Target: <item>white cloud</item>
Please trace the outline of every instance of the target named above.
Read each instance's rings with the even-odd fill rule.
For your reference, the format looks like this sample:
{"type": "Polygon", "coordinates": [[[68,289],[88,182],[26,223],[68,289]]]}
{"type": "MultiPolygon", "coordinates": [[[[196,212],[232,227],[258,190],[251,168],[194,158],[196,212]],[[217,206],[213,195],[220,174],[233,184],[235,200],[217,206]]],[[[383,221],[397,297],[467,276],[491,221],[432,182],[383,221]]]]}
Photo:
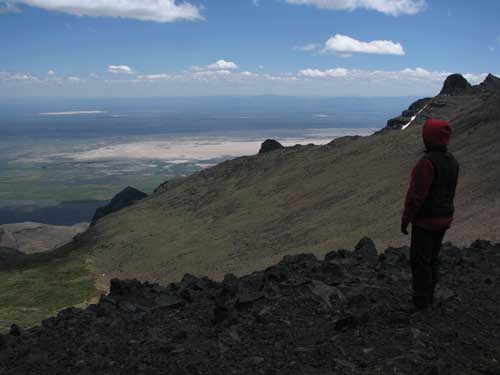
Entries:
{"type": "MultiPolygon", "coordinates": [[[[414,69],[407,68],[402,70],[365,70],[355,69],[335,68],[322,70],[320,69],[304,69],[298,72],[298,76],[311,79],[350,79],[357,80],[361,82],[366,81],[383,81],[388,80],[408,82],[412,81],[427,82],[443,82],[446,77],[451,74],[450,72],[430,71],[419,67],[414,69]]],[[[467,79],[472,78],[472,82],[478,82],[487,75],[481,74],[463,74],[467,79]]]]}
{"type": "Polygon", "coordinates": [[[432,73],[431,72],[419,67],[415,69],[411,69],[407,68],[403,70],[402,71],[403,74],[414,75],[412,76],[421,77],[428,77],[432,76],[432,73]]]}
{"type": "Polygon", "coordinates": [[[214,78],[220,76],[227,76],[232,74],[233,73],[229,70],[208,70],[204,71],[199,71],[192,73],[192,76],[196,78],[214,78]]]}
{"type": "Polygon", "coordinates": [[[488,74],[486,73],[475,74],[471,73],[467,73],[463,75],[465,79],[466,79],[472,84],[478,84],[484,81],[488,74]]]}
{"type": "Polygon", "coordinates": [[[345,35],[337,34],[327,40],[321,52],[326,53],[335,53],[340,54],[345,57],[353,53],[381,54],[382,55],[404,55],[405,53],[401,44],[386,40],[376,40],[368,42],[360,41],[345,35]]]}
{"type": "MultiPolygon", "coordinates": [[[[86,95],[125,96],[134,95],[138,96],[167,95],[249,95],[272,94],[282,95],[369,96],[401,96],[405,95],[426,96],[436,94],[441,90],[444,80],[451,73],[444,71],[432,71],[420,67],[397,70],[374,70],[352,69],[334,66],[326,69],[307,67],[294,73],[266,73],[258,70],[254,71],[214,70],[154,73],[146,73],[130,75],[126,74],[109,79],[104,76],[87,76],[83,78],[76,76],[51,76],[44,74],[37,76],[28,73],[0,72],[0,97],[40,95],[70,95],[77,96],[86,95]]],[[[487,74],[467,73],[463,76],[472,83],[480,83],[487,74]]]]}
{"type": "Polygon", "coordinates": [[[305,69],[300,71],[299,74],[301,76],[313,78],[324,77],[343,77],[347,76],[349,72],[347,69],[343,68],[337,68],[333,69],[322,70],[316,69],[305,69]]]}
{"type": "Polygon", "coordinates": [[[207,66],[208,69],[211,70],[230,70],[237,69],[238,67],[238,65],[233,62],[229,61],[226,61],[222,59],[214,63],[207,66]]]}
{"type": "Polygon", "coordinates": [[[305,45],[299,46],[294,46],[293,49],[299,51],[305,51],[305,52],[318,50],[321,46],[320,44],[310,43],[305,45]]]}
{"type": "Polygon", "coordinates": [[[8,3],[0,3],[0,15],[7,14],[14,14],[21,13],[21,11],[18,7],[11,3],[7,2],[8,3]]]}
{"type": "Polygon", "coordinates": [[[39,81],[39,78],[30,74],[22,73],[17,73],[1,72],[0,70],[0,81],[4,81],[25,82],[35,82],[39,81]]]}
{"type": "Polygon", "coordinates": [[[175,0],[9,0],[9,3],[22,4],[47,10],[61,12],[79,16],[103,17],[126,18],[144,21],[164,22],[172,22],[180,20],[199,20],[203,18],[198,7],[186,2],[182,2],[177,4],[175,0]]]}
{"type": "Polygon", "coordinates": [[[108,65],[108,72],[109,72],[113,74],[134,74],[134,70],[129,67],[130,66],[124,65],[108,65]]]}
{"type": "Polygon", "coordinates": [[[231,61],[227,61],[223,59],[221,59],[211,64],[204,66],[196,66],[192,67],[192,70],[197,71],[216,71],[229,70],[233,70],[238,69],[238,65],[235,63],[231,61]]]}
{"type": "Polygon", "coordinates": [[[66,77],[66,79],[68,82],[78,83],[82,82],[82,79],[78,77],[74,76],[70,76],[66,77]]]}
{"type": "Polygon", "coordinates": [[[152,74],[140,75],[136,76],[137,79],[141,81],[156,81],[167,80],[175,78],[175,76],[168,74],[164,73],[161,73],[157,74],[152,74]]]}
{"type": "Polygon", "coordinates": [[[55,71],[51,69],[51,71],[50,69],[47,73],[48,76],[52,76],[51,77],[56,75],[55,71]]]}
{"type": "Polygon", "coordinates": [[[426,4],[425,0],[286,0],[289,4],[308,5],[323,9],[340,10],[352,11],[358,9],[363,9],[374,10],[386,14],[396,16],[401,14],[414,15],[422,11],[426,8],[426,4]]]}

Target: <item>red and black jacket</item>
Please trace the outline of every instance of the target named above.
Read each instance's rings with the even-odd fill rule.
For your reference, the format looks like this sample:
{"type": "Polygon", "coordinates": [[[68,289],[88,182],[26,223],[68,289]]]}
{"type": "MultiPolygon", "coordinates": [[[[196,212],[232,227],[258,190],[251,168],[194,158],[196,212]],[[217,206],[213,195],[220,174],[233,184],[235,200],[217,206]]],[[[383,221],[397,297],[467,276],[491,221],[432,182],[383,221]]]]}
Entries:
{"type": "Polygon", "coordinates": [[[459,164],[452,154],[447,151],[447,147],[451,134],[451,127],[447,122],[436,120],[428,120],[423,127],[423,138],[427,150],[424,156],[413,169],[409,188],[406,196],[405,207],[402,217],[402,225],[406,226],[410,223],[431,231],[449,228],[453,220],[454,210],[454,200],[459,171],[459,164]]]}

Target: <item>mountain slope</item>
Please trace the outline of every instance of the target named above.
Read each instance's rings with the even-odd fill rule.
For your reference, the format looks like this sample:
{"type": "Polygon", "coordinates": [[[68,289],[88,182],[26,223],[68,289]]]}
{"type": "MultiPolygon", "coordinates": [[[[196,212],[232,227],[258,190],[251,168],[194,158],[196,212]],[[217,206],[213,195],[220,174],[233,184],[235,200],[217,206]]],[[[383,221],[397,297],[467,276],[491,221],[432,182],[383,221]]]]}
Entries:
{"type": "Polygon", "coordinates": [[[98,273],[104,283],[111,277],[137,277],[141,279],[168,282],[179,278],[186,272],[218,278],[229,272],[243,274],[275,263],[286,253],[313,252],[319,255],[336,248],[351,248],[364,234],[372,237],[378,246],[399,245],[409,240],[399,234],[400,213],[411,169],[423,152],[419,129],[427,117],[435,117],[453,121],[454,133],[451,148],[462,165],[457,197],[456,223],[447,237],[460,245],[476,238],[500,239],[497,219],[500,214],[500,169],[494,166],[500,165],[500,97],[498,91],[476,87],[454,90],[451,83],[444,94],[433,98],[406,130],[388,131],[368,137],[349,137],[338,139],[326,146],[298,146],[247,157],[237,158],[186,178],[165,183],[152,195],[136,204],[101,219],[75,245],[76,249],[94,254],[98,273]]]}

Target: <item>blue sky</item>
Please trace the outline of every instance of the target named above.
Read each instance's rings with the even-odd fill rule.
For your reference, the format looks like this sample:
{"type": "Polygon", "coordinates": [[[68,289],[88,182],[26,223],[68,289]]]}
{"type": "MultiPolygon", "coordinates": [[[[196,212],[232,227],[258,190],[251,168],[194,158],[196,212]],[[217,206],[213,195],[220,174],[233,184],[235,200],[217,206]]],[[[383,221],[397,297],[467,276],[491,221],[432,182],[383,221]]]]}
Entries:
{"type": "Polygon", "coordinates": [[[339,96],[371,96],[434,95],[448,73],[462,72],[473,84],[481,80],[487,72],[499,73],[500,33],[497,18],[500,13],[500,2],[495,0],[223,0],[99,0],[0,0],[0,97],[48,96],[249,95],[267,94],[339,96]]]}

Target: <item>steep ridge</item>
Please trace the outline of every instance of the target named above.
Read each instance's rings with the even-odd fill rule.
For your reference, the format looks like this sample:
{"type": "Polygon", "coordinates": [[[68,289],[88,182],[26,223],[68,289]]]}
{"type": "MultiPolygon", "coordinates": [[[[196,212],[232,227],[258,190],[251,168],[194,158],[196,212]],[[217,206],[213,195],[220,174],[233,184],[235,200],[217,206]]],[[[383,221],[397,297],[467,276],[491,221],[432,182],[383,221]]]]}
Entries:
{"type": "Polygon", "coordinates": [[[451,121],[454,129],[451,150],[462,164],[456,204],[456,221],[447,238],[460,245],[469,243],[477,238],[500,239],[497,219],[500,215],[500,169],[492,167],[500,164],[500,131],[499,91],[474,86],[461,91],[454,88],[453,82],[462,80],[455,78],[447,86],[454,94],[446,93],[431,99],[405,130],[387,131],[368,137],[348,137],[337,139],[325,146],[298,146],[279,149],[259,155],[237,158],[183,179],[168,182],[159,187],[154,194],[127,208],[102,218],[74,245],[76,250],[93,254],[99,277],[104,284],[112,277],[136,277],[142,280],[167,282],[180,278],[184,273],[203,274],[219,280],[228,272],[241,275],[277,262],[285,254],[312,252],[320,256],[335,248],[350,248],[362,235],[370,235],[379,247],[400,246],[408,241],[399,232],[399,220],[411,168],[424,152],[419,130],[426,118],[433,117],[451,121]]]}
{"type": "Polygon", "coordinates": [[[207,374],[374,375],[448,375],[499,374],[500,308],[500,244],[478,241],[463,249],[445,243],[441,256],[441,280],[436,293],[437,304],[432,311],[414,312],[410,307],[408,248],[390,248],[378,257],[372,242],[365,237],[354,250],[329,252],[323,261],[311,254],[287,255],[276,265],[240,278],[227,274],[221,283],[187,274],[181,280],[166,287],[145,282],[112,280],[110,293],[84,310],[71,308],[62,311],[55,317],[43,321],[42,326],[24,331],[13,325],[8,335],[0,335],[0,373],[5,375],[32,374],[42,375],[79,374],[207,374]]]}

